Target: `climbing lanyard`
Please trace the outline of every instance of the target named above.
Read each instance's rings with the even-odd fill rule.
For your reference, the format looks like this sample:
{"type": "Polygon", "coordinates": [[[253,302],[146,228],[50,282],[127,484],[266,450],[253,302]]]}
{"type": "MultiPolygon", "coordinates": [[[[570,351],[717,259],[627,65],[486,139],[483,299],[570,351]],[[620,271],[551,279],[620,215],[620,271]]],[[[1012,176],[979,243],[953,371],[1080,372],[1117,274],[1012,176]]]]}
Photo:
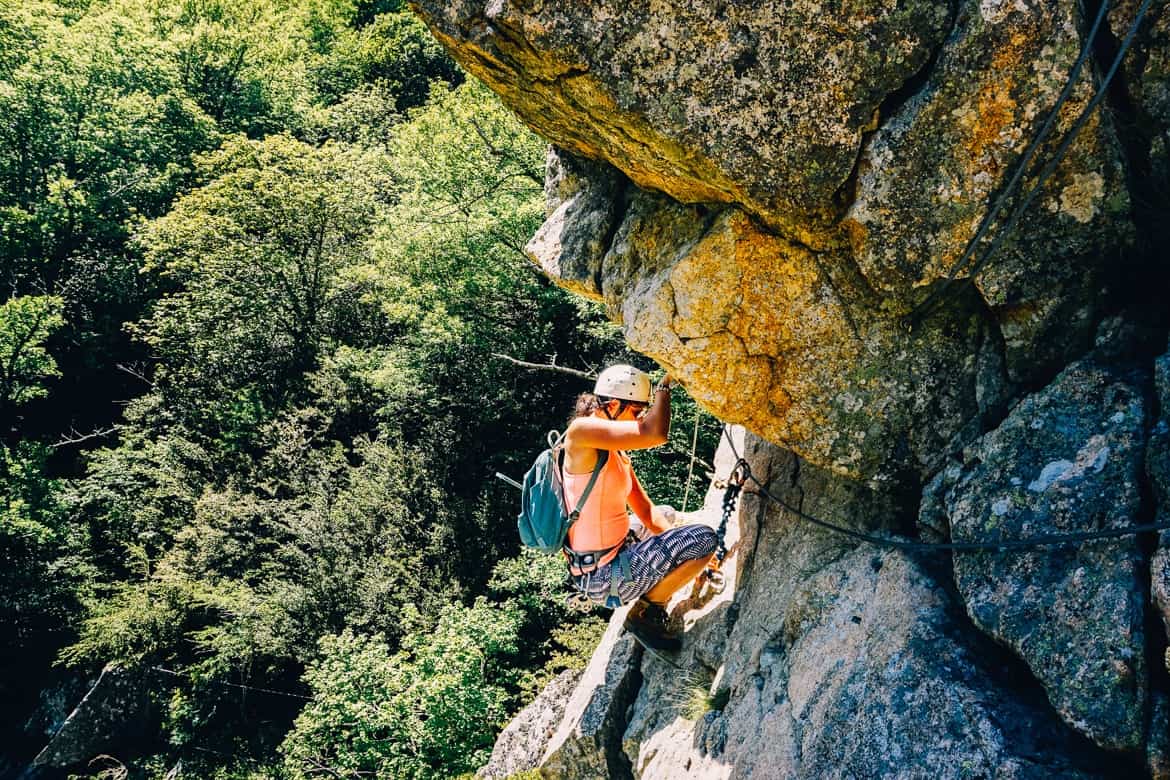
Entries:
{"type": "Polygon", "coordinates": [[[725,540],[727,527],[746,480],[750,475],[750,468],[746,460],[740,458],[732,469],[725,483],[725,491],[723,496],[721,521],[716,532],[718,541],[714,559],[699,576],[700,585],[705,582],[715,594],[722,593],[725,587],[725,577],[721,570],[721,566],[728,552],[725,540]]]}

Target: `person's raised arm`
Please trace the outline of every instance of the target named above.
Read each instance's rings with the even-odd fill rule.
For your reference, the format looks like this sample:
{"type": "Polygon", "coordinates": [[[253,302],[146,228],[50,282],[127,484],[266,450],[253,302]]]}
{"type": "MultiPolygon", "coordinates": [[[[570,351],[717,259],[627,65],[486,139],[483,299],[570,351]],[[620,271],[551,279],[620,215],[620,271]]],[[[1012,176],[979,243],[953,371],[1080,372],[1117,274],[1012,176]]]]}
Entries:
{"type": "Polygon", "coordinates": [[[571,423],[566,433],[567,442],[570,447],[615,450],[645,449],[661,445],[667,441],[671,419],[670,392],[671,380],[668,374],[654,391],[655,400],[641,420],[617,421],[593,416],[579,417],[571,423]]]}

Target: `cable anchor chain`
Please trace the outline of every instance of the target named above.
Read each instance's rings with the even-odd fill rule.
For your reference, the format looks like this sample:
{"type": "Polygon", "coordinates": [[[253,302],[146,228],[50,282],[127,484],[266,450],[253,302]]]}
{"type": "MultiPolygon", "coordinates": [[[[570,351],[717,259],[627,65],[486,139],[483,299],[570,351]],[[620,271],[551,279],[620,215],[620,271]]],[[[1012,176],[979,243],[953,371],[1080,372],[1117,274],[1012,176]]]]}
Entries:
{"type": "Polygon", "coordinates": [[[722,502],[722,513],[720,525],[717,530],[718,544],[714,559],[700,576],[700,580],[710,587],[711,591],[716,594],[722,593],[726,586],[725,574],[721,571],[721,566],[728,552],[725,541],[727,526],[735,509],[744,484],[751,475],[749,463],[741,458],[737,462],[724,483],[725,490],[722,502]]]}

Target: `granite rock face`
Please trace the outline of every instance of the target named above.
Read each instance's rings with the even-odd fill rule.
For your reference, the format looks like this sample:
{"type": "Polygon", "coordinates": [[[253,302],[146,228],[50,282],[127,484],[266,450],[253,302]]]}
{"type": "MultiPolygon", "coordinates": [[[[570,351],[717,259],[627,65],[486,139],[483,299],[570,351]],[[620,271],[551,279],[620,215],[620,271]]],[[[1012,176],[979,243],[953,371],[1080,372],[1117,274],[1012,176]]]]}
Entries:
{"type": "Polygon", "coordinates": [[[572,291],[591,297],[599,295],[601,263],[618,221],[619,203],[625,183],[625,178],[610,166],[550,150],[546,166],[545,194],[546,198],[546,220],[529,244],[527,250],[544,272],[572,291]]]}
{"type": "MultiPolygon", "coordinates": [[[[742,443],[757,475],[798,510],[865,532],[931,541],[1006,539],[1170,521],[1168,358],[1123,354],[1139,320],[1165,340],[1164,206],[1170,201],[1170,10],[1151,5],[1117,80],[1091,112],[1104,72],[1143,0],[1112,2],[1099,36],[1087,39],[1098,5],[1059,0],[862,1],[557,3],[546,0],[414,0],[411,4],[458,60],[552,143],[546,175],[547,218],[526,250],[553,281],[604,303],[632,347],[670,370],[705,409],[752,432],[742,443]],[[1052,131],[1029,159],[1033,139],[1049,124],[1052,131]],[[1104,321],[1117,343],[1093,340],[1104,321]]],[[[1149,534],[1015,552],[906,553],[833,535],[756,496],[744,498],[733,586],[717,599],[690,594],[676,606],[690,621],[682,673],[624,646],[616,628],[601,649],[593,682],[580,684],[539,771],[555,777],[1165,776],[1168,679],[1156,663],[1168,646],[1154,608],[1170,633],[1170,533],[1158,541],[1149,534]]]]}
{"type": "MultiPolygon", "coordinates": [[[[1155,365],[1155,382],[1160,415],[1153,427],[1147,447],[1146,460],[1147,475],[1153,490],[1157,509],[1155,523],[1170,523],[1170,351],[1156,360],[1155,365]]],[[[1159,612],[1166,635],[1170,639],[1170,532],[1163,532],[1160,536],[1160,544],[1151,562],[1151,592],[1154,603],[1159,612]]],[[[1166,669],[1170,672],[1170,649],[1163,659],[1166,669]]]]}
{"type": "MultiPolygon", "coordinates": [[[[1152,2],[1146,12],[1143,22],[1136,30],[1133,47],[1139,56],[1127,58],[1124,64],[1125,80],[1136,107],[1163,132],[1170,127],[1170,10],[1164,4],[1152,2]]],[[[1132,28],[1142,1],[1138,0],[1120,0],[1110,8],[1108,19],[1114,37],[1119,41],[1124,39],[1132,28]]]]}
{"type": "MultiPolygon", "coordinates": [[[[1019,663],[968,626],[963,610],[936,578],[946,571],[898,553],[844,541],[840,536],[805,524],[790,512],[748,492],[736,513],[740,532],[731,542],[727,590],[711,599],[684,592],[671,604],[674,614],[686,614],[686,642],[672,665],[650,654],[625,655],[618,613],[598,652],[613,679],[634,680],[623,707],[602,707],[608,730],[624,734],[620,742],[605,741],[600,759],[592,739],[589,749],[541,766],[544,777],[641,779],[771,777],[1109,777],[1117,766],[1063,723],[1034,682],[1021,687],[1019,663]]],[[[756,438],[738,434],[736,448],[747,457],[753,471],[789,504],[860,530],[879,532],[896,525],[903,510],[886,496],[834,476],[756,438]]],[[[692,521],[714,522],[722,491],[713,489],[692,521]]],[[[571,733],[579,720],[570,705],[560,730],[571,733]]],[[[715,468],[729,468],[734,459],[724,445],[715,468]]],[[[583,683],[573,697],[589,699],[599,688],[583,683]]]]}
{"type": "Polygon", "coordinates": [[[950,13],[946,5],[924,0],[862,0],[843,10],[830,10],[818,2],[617,2],[571,3],[464,0],[460,2],[417,2],[413,5],[466,68],[498,92],[540,133],[580,155],[610,162],[643,188],[661,191],[682,202],[735,202],[769,222],[812,234],[834,209],[834,198],[850,176],[865,131],[872,127],[880,103],[920,69],[946,35],[950,13]]]}
{"type": "MultiPolygon", "coordinates": [[[[1129,751],[1141,746],[1149,683],[1145,659],[1143,561],[1137,538],[1128,537],[1022,550],[959,552],[954,555],[954,579],[974,624],[1015,651],[1043,684],[1053,705],[1069,724],[1103,746],[1129,751]]],[[[1088,358],[1067,368],[1046,388],[1022,401],[1000,426],[963,451],[964,464],[947,469],[936,486],[954,541],[1001,541],[1053,534],[1127,527],[1140,524],[1142,464],[1145,453],[1145,414],[1141,377],[1119,376],[1088,358]]]]}
{"type": "Polygon", "coordinates": [[[617,611],[597,650],[565,703],[563,714],[545,745],[539,764],[541,777],[564,779],[629,777],[629,763],[620,746],[626,711],[635,696],[639,682],[639,663],[643,649],[621,629],[626,608],[617,611]]]}
{"type": "MultiPolygon", "coordinates": [[[[1007,385],[996,328],[987,322],[970,294],[941,318],[930,318],[910,334],[894,317],[865,318],[864,311],[879,304],[857,273],[835,272],[819,253],[765,231],[739,209],[682,205],[663,196],[633,189],[606,254],[578,267],[570,285],[602,298],[623,323],[628,344],[671,369],[700,403],[725,421],[741,424],[838,472],[884,484],[894,481],[901,471],[931,471],[954,440],[1000,403],[1007,385]]],[[[567,265],[547,251],[550,220],[528,247],[543,266],[567,265]]],[[[589,189],[565,202],[589,201],[589,189]]],[[[558,246],[580,239],[563,237],[558,246]]]]}
{"type": "MultiPolygon", "coordinates": [[[[860,160],[857,193],[843,221],[858,263],[868,281],[884,294],[902,299],[952,273],[989,208],[1001,196],[1017,164],[1047,118],[1069,76],[1083,44],[1075,4],[1052,0],[1032,3],[990,2],[963,4],[956,25],[924,85],[874,133],[860,160]]],[[[1088,346],[1102,307],[1108,300],[1101,290],[1112,282],[1103,254],[1128,242],[1131,230],[1121,151],[1107,115],[1097,110],[1081,130],[1027,212],[996,253],[985,260],[982,247],[957,272],[957,279],[972,279],[1003,335],[1008,369],[1014,379],[1026,380],[1062,363],[1088,346]]],[[[1091,67],[1082,68],[1052,127],[1052,138],[1062,140],[1095,92],[1091,67]]],[[[1040,165],[1036,163],[1022,181],[1023,191],[1032,190],[1040,165]]],[[[1036,159],[1047,162],[1055,144],[1050,142],[1036,159]]]]}
{"type": "MultiPolygon", "coordinates": [[[[710,410],[843,475],[880,484],[933,473],[957,434],[978,429],[988,410],[1001,408],[1015,387],[1042,381],[1090,344],[1096,324],[1111,304],[1117,270],[1112,257],[1133,242],[1125,154],[1108,111],[1094,111],[1008,237],[986,261],[979,251],[960,268],[964,248],[1007,185],[1056,101],[1080,52],[1088,22],[1068,0],[932,3],[868,0],[830,11],[818,3],[536,3],[415,0],[414,7],[462,64],[496,90],[521,117],[563,150],[550,168],[550,214],[528,250],[544,270],[568,288],[605,299],[632,344],[678,374],[710,410]],[[939,285],[948,286],[941,305],[927,312],[914,308],[939,285]]],[[[1055,118],[1052,134],[1022,178],[1023,193],[1036,186],[1037,173],[1093,96],[1093,57],[1055,118]]],[[[1156,30],[1141,38],[1143,101],[1157,112],[1158,65],[1167,48],[1156,30]]]]}
{"type": "MultiPolygon", "coordinates": [[[[740,615],[729,636],[722,678],[728,690],[726,754],[734,777],[867,777],[890,776],[945,777],[1074,777],[1103,775],[1098,754],[1076,747],[1077,740],[1033,690],[1009,690],[1013,662],[970,630],[960,610],[937,578],[945,573],[929,555],[919,560],[869,545],[859,546],[840,536],[810,525],[782,507],[749,498],[741,520],[756,556],[736,598],[740,615]]],[[[777,449],[758,443],[749,459],[779,498],[805,513],[861,531],[876,532],[897,527],[906,510],[887,497],[842,480],[777,449]]]]}
{"type": "Polygon", "coordinates": [[[514,717],[497,739],[489,763],[477,771],[477,776],[490,780],[501,780],[517,773],[534,769],[539,765],[551,738],[564,717],[569,698],[581,677],[580,670],[565,670],[546,686],[539,696],[514,717]]]}

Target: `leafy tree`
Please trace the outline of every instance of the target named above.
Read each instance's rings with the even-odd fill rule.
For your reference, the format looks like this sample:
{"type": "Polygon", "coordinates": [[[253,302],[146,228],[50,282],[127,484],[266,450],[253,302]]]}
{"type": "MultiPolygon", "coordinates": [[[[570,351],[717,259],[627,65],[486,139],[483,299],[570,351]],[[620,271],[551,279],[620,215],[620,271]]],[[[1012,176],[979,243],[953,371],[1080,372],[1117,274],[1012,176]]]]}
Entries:
{"type": "MultiPolygon", "coordinates": [[[[506,713],[558,669],[582,663],[601,626],[596,618],[573,624],[560,599],[560,562],[516,557],[515,491],[491,477],[493,470],[520,475],[587,380],[520,369],[499,355],[587,367],[630,357],[601,311],[554,288],[523,256],[523,244],[543,217],[543,145],[481,85],[468,83],[400,3],[339,0],[101,0],[64,4],[33,0],[23,8],[0,7],[0,158],[3,282],[16,293],[4,311],[53,300],[43,328],[24,344],[19,384],[26,410],[56,362],[66,378],[80,383],[77,346],[104,332],[103,348],[84,352],[96,372],[127,355],[141,379],[109,446],[87,452],[72,480],[48,479],[49,452],[25,424],[0,464],[1,545],[17,565],[1,583],[12,602],[36,605],[24,617],[21,653],[46,657],[76,632],[64,660],[89,667],[114,660],[169,669],[161,705],[167,758],[134,759],[135,768],[164,771],[178,757],[199,776],[235,776],[251,757],[271,760],[308,687],[315,696],[285,744],[282,773],[378,771],[394,776],[441,777],[477,767],[506,713]],[[293,696],[251,695],[239,685],[286,690],[293,696]],[[491,589],[504,603],[462,606],[491,589]],[[234,754],[224,761],[198,747],[234,754]]],[[[682,456],[658,459],[663,481],[677,474],[682,456]]]]}
{"type": "MultiPolygon", "coordinates": [[[[0,569],[0,623],[6,627],[9,638],[4,651],[28,663],[29,659],[20,657],[22,650],[38,647],[44,631],[58,631],[73,617],[70,587],[74,573],[69,571],[67,539],[60,524],[61,507],[58,482],[43,477],[43,462],[50,452],[46,447],[30,443],[23,443],[12,448],[0,444],[0,548],[6,565],[0,569]]],[[[0,686],[10,683],[9,672],[19,672],[16,664],[4,663],[2,667],[5,671],[0,686]]]]}
{"type": "MultiPolygon", "coordinates": [[[[96,292],[68,282],[80,272],[91,281],[102,278],[103,255],[125,242],[127,221],[137,214],[158,215],[184,181],[186,156],[216,143],[215,126],[182,91],[180,75],[166,44],[153,35],[148,16],[131,5],[96,4],[76,18],[55,3],[33,0],[5,11],[6,24],[0,25],[0,47],[8,51],[0,75],[0,209],[5,227],[0,233],[0,254],[6,259],[5,286],[26,287],[30,279],[46,287],[65,285],[73,299],[87,301],[96,292]]],[[[134,289],[107,286],[102,292],[118,300],[134,289]]],[[[128,281],[116,275],[111,281],[128,281]]]]}
{"type": "Polygon", "coordinates": [[[52,679],[51,661],[55,649],[68,641],[79,614],[78,594],[91,572],[84,555],[85,543],[84,529],[69,526],[60,481],[45,476],[45,462],[52,453],[47,446],[27,441],[11,446],[0,444],[0,557],[5,563],[0,569],[0,622],[6,638],[0,650],[0,695],[7,704],[0,716],[0,730],[20,729],[35,704],[44,681],[52,679]]]}
{"type": "Polygon", "coordinates": [[[463,81],[462,73],[446,52],[430,35],[423,23],[407,10],[379,14],[359,29],[348,34],[337,32],[330,35],[329,46],[322,46],[322,56],[315,62],[313,76],[323,103],[332,104],[364,85],[373,86],[391,98],[391,105],[400,115],[427,102],[431,82],[437,80],[451,87],[463,81]]]}
{"type": "Polygon", "coordinates": [[[209,182],[179,199],[170,213],[148,225],[138,237],[150,270],[157,270],[180,290],[159,300],[150,316],[134,328],[161,361],[155,379],[173,401],[195,405],[196,418],[220,418],[233,405],[245,410],[251,403],[275,409],[302,389],[305,374],[315,368],[329,338],[362,338],[362,330],[377,327],[361,310],[364,285],[360,267],[368,262],[368,240],[375,223],[386,176],[384,167],[374,155],[329,144],[316,148],[282,135],[260,141],[236,140],[199,162],[209,182]],[[218,410],[209,416],[202,400],[218,402],[218,410]]]}
{"type": "Polygon", "coordinates": [[[53,332],[64,324],[62,298],[54,296],[20,296],[0,304],[0,414],[11,410],[18,405],[48,393],[40,381],[61,375],[55,362],[45,348],[44,343],[53,332]]]}
{"type": "MultiPolygon", "coordinates": [[[[429,104],[396,129],[390,149],[396,180],[397,203],[388,213],[383,237],[374,247],[379,295],[390,332],[408,355],[416,381],[405,394],[389,396],[385,417],[402,430],[402,438],[451,455],[435,465],[455,507],[455,538],[464,542],[452,551],[472,588],[486,581],[494,562],[516,552],[514,489],[492,479],[493,472],[523,474],[550,427],[562,426],[573,396],[588,384],[562,374],[533,374],[518,369],[499,354],[544,363],[552,353],[583,364],[598,362],[620,342],[577,326],[582,311],[570,296],[549,283],[524,256],[522,247],[543,217],[543,145],[479,83],[469,82],[454,90],[436,89],[429,104]]],[[[598,322],[600,313],[585,309],[586,323],[598,322]]]]}
{"type": "Polygon", "coordinates": [[[183,88],[223,130],[244,132],[253,137],[303,127],[311,110],[311,86],[306,69],[313,50],[312,36],[327,37],[326,30],[344,26],[348,9],[345,2],[324,2],[289,5],[271,0],[182,0],[152,3],[151,12],[161,37],[173,46],[183,88]]]}
{"type": "Polygon", "coordinates": [[[507,689],[512,696],[509,701],[512,709],[518,709],[535,697],[556,674],[565,669],[584,668],[606,628],[606,622],[592,612],[585,616],[568,610],[565,599],[565,567],[562,557],[524,549],[517,557],[499,561],[493,570],[489,584],[492,593],[518,609],[521,616],[520,633],[522,640],[518,657],[506,673],[507,689]]]}
{"type": "Polygon", "coordinates": [[[137,272],[139,262],[124,247],[132,220],[159,215],[190,176],[190,154],[212,148],[219,140],[214,122],[184,93],[169,44],[159,39],[141,3],[100,2],[69,5],[37,0],[0,7],[0,175],[0,289],[11,295],[54,293],[63,299],[67,325],[48,345],[63,375],[55,390],[52,407],[40,402],[28,407],[24,435],[54,435],[75,426],[106,426],[116,409],[109,400],[126,398],[130,380],[114,366],[134,358],[121,324],[138,316],[148,294],[137,272]]]}
{"type": "Polygon", "coordinates": [[[450,606],[443,609],[431,630],[416,613],[407,612],[404,619],[415,628],[403,640],[402,649],[393,655],[381,639],[347,633],[322,639],[321,660],[309,666],[304,676],[315,700],[305,707],[282,746],[286,768],[293,777],[311,777],[322,772],[341,777],[375,776],[417,779],[447,777],[475,770],[488,759],[497,723],[504,717],[505,691],[495,682],[502,660],[516,651],[518,616],[510,606],[492,606],[481,600],[471,607],[450,606]]]}

